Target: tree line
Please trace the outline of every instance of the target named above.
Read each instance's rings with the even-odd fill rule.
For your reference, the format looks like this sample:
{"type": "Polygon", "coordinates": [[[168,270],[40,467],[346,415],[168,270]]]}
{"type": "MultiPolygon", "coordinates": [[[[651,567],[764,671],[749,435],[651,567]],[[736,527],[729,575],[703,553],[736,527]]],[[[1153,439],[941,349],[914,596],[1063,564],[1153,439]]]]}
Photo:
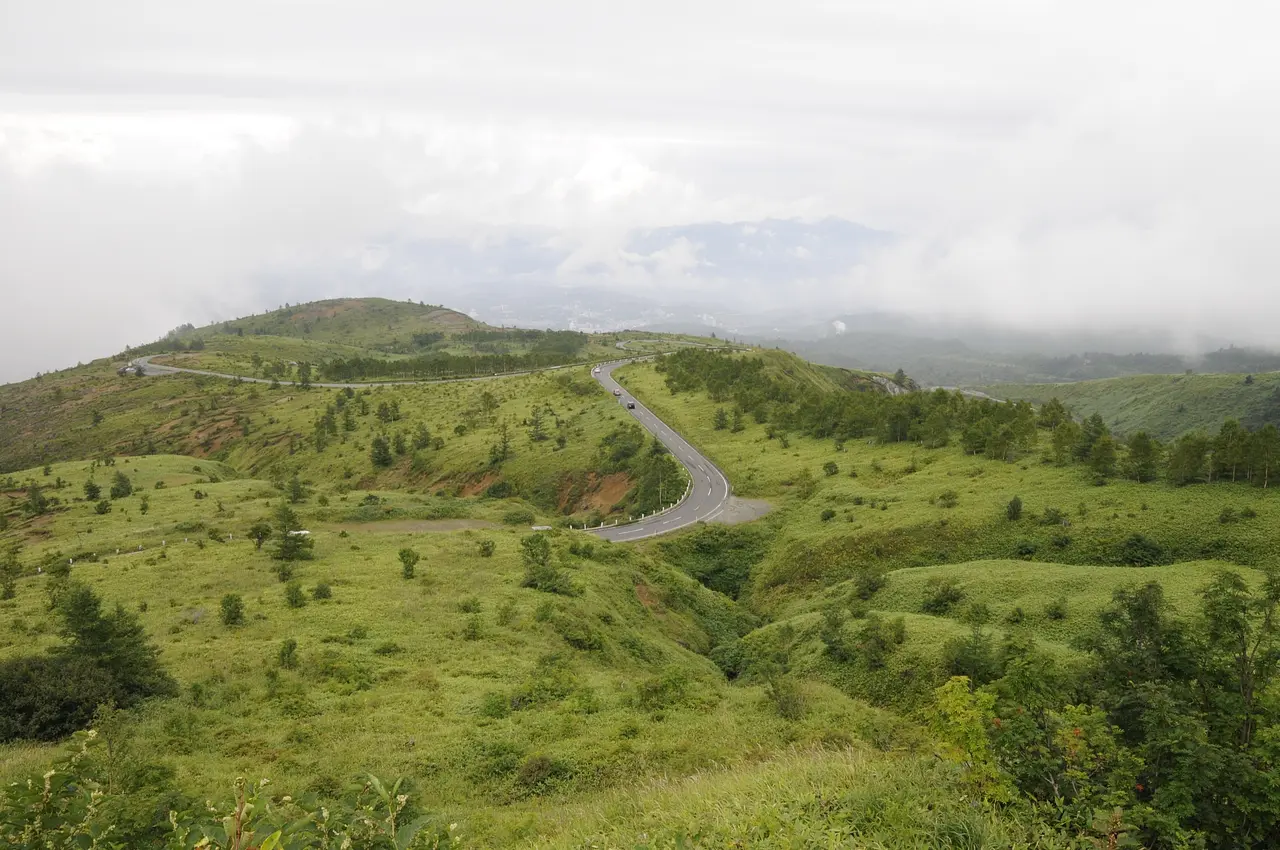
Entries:
{"type": "Polygon", "coordinates": [[[421,356],[398,359],[356,357],[327,360],[318,366],[326,381],[343,382],[366,380],[412,380],[478,376],[540,369],[577,363],[577,354],[555,351],[532,351],[524,354],[489,354],[465,355],[437,352],[421,356]]]}
{"type": "Polygon", "coordinates": [[[743,415],[783,432],[792,431],[820,439],[834,439],[838,446],[852,439],[873,439],[883,442],[915,442],[932,449],[956,443],[967,453],[1012,462],[1041,449],[1046,460],[1062,465],[1080,465],[1099,483],[1120,476],[1144,483],[1162,479],[1176,485],[1227,480],[1268,487],[1280,460],[1280,431],[1270,423],[1252,431],[1233,419],[1226,420],[1215,434],[1194,431],[1166,444],[1140,430],[1124,438],[1114,435],[1098,413],[1078,422],[1056,397],[1037,410],[1026,401],[1000,401],[939,389],[891,395],[874,392],[832,392],[790,381],[769,372],[763,359],[686,348],[661,359],[657,366],[671,392],[702,391],[733,410],[717,410],[715,427],[740,429],[743,415]]]}

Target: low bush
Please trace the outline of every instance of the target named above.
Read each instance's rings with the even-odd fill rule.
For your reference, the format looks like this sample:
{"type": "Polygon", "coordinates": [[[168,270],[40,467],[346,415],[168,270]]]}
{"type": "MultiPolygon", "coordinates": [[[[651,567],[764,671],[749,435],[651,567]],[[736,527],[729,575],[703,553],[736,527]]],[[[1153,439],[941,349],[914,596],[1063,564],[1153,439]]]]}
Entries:
{"type": "Polygon", "coordinates": [[[242,597],[237,594],[227,594],[222,599],[220,605],[220,618],[223,625],[231,627],[244,624],[245,611],[242,597]]]}
{"type": "Polygon", "coordinates": [[[947,615],[964,597],[963,591],[951,578],[934,578],[929,580],[921,610],[925,613],[940,616],[947,615]]]}

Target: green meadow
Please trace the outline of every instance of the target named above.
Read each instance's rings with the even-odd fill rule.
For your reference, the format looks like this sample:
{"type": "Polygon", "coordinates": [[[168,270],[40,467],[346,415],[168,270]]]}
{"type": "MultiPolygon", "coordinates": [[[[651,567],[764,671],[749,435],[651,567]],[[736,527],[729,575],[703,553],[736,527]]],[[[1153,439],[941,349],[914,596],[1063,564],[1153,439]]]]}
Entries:
{"type": "MultiPolygon", "coordinates": [[[[643,501],[656,454],[584,365],[483,381],[337,390],[245,383],[191,375],[119,376],[111,359],[0,388],[0,579],[0,675],[38,687],[36,660],[70,664],[100,630],[150,644],[173,689],[92,719],[97,741],[9,734],[0,760],[0,838],[32,847],[116,820],[126,846],[166,846],[169,810],[219,848],[256,846],[278,827],[280,846],[425,847],[720,847],[1015,848],[1265,846],[1273,807],[1265,799],[1242,821],[1235,806],[1270,764],[1235,729],[1273,729],[1270,650],[1279,651],[1274,534],[1280,512],[1270,488],[1223,480],[1181,487],[1093,473],[1086,463],[1055,463],[1047,427],[996,459],[954,437],[886,438],[879,415],[929,420],[928,403],[983,417],[1001,412],[887,388],[889,377],[813,365],[775,350],[712,354],[720,340],[635,333],[594,337],[583,350],[593,357],[683,351],[617,370],[620,382],[724,470],[737,496],[769,502],[765,517],[742,525],[706,525],[634,544],[604,543],[569,526],[627,514],[643,501]],[[680,387],[667,363],[703,355],[757,362],[751,391],[680,387]],[[253,844],[217,832],[244,778],[253,785],[253,844]],[[1138,698],[1180,731],[1168,744],[1133,725],[1125,707],[1138,698]],[[22,780],[45,773],[67,778],[57,812],[22,780]],[[1263,698],[1239,710],[1231,676],[1247,664],[1263,698]],[[361,810],[375,775],[405,795],[361,810]],[[1192,789],[1181,809],[1144,788],[1192,789]],[[1261,654],[1239,661],[1230,646],[1238,632],[1261,654]],[[356,825],[320,835],[325,810],[356,825]],[[101,791],[104,809],[76,808],[84,789],[101,791]],[[100,599],[103,621],[84,613],[87,598],[100,599]],[[282,557],[301,538],[311,557],[282,557]]],[[[300,306],[180,335],[165,356],[230,370],[351,356],[407,357],[416,344],[471,357],[485,343],[468,317],[425,305],[342,301],[300,306]]]]}

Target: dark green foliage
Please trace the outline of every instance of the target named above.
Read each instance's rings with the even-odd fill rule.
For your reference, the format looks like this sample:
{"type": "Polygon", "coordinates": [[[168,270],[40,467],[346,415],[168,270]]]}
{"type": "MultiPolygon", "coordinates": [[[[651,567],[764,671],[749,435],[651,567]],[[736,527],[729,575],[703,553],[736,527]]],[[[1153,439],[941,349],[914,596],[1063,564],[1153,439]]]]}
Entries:
{"type": "Polygon", "coordinates": [[[1059,597],[1046,605],[1045,612],[1048,619],[1056,621],[1060,621],[1066,619],[1067,615],[1067,602],[1065,597],[1059,597]]]}
{"type": "Polygon", "coordinates": [[[36,516],[44,514],[49,508],[49,502],[48,498],[44,496],[42,489],[38,485],[32,484],[27,488],[27,497],[23,505],[26,512],[31,515],[36,516]]]}
{"type": "Polygon", "coordinates": [[[261,549],[264,543],[269,539],[272,532],[272,528],[270,524],[264,521],[257,521],[248,530],[248,537],[253,540],[257,549],[261,549]]]}
{"type": "Polygon", "coordinates": [[[723,407],[721,407],[716,410],[714,417],[714,430],[726,430],[729,426],[729,418],[727,413],[723,407]]]}
{"type": "Polygon", "coordinates": [[[834,476],[839,474],[839,465],[833,461],[829,461],[823,464],[823,468],[824,474],[828,476],[834,476]]]}
{"type": "Polygon", "coordinates": [[[415,576],[416,565],[420,560],[420,555],[414,550],[410,548],[402,548],[398,554],[398,558],[402,566],[402,577],[407,580],[413,579],[415,576]]]}
{"type": "Polygon", "coordinates": [[[1203,480],[1206,472],[1208,454],[1210,446],[1208,438],[1199,432],[1185,435],[1174,442],[1169,454],[1167,464],[1167,474],[1170,482],[1179,485],[1191,484],[1203,480]]]}
{"type": "Polygon", "coordinates": [[[376,467],[389,467],[393,462],[393,457],[390,445],[385,435],[377,435],[372,440],[370,444],[370,457],[372,464],[376,467]]]}
{"type": "Polygon", "coordinates": [[[110,489],[110,499],[126,498],[133,493],[133,486],[131,480],[121,471],[117,471],[113,477],[112,483],[110,489]]]}
{"type": "Polygon", "coordinates": [[[1006,516],[1009,521],[1017,521],[1022,517],[1023,505],[1022,501],[1019,496],[1014,496],[1006,506],[1006,516]]]}
{"type": "Polygon", "coordinates": [[[277,509],[275,515],[275,525],[277,537],[276,544],[272,556],[278,560],[288,562],[312,559],[314,543],[309,534],[304,534],[299,520],[295,512],[286,504],[282,503],[277,509]]]}
{"type": "Polygon", "coordinates": [[[738,598],[749,582],[752,569],[761,562],[766,553],[770,537],[766,529],[753,525],[726,526],[720,525],[704,525],[693,531],[659,544],[664,556],[673,564],[709,588],[734,599],[738,598]]]}
{"type": "Polygon", "coordinates": [[[91,479],[86,481],[83,486],[84,495],[86,500],[92,502],[96,502],[100,499],[101,493],[101,487],[91,479]]]}
{"type": "Polygon", "coordinates": [[[1139,431],[1130,437],[1127,444],[1128,452],[1125,465],[1126,474],[1140,483],[1154,480],[1157,475],[1163,450],[1162,446],[1145,432],[1139,431]]]}
{"type": "Polygon", "coordinates": [[[105,515],[111,512],[112,508],[112,503],[108,500],[104,499],[95,504],[95,513],[99,515],[105,515]]]}
{"type": "Polygon", "coordinates": [[[946,508],[953,508],[957,506],[959,501],[958,494],[953,490],[948,489],[939,495],[936,500],[939,507],[946,508]]]}
{"type": "Polygon", "coordinates": [[[481,557],[492,557],[496,549],[496,545],[494,541],[490,539],[486,539],[479,542],[478,547],[478,552],[481,557]]]}
{"type": "Polygon", "coordinates": [[[861,570],[855,575],[852,581],[854,595],[859,599],[865,601],[869,600],[886,584],[886,576],[881,570],[869,567],[861,570]]]}
{"type": "Polygon", "coordinates": [[[325,582],[319,582],[312,588],[312,597],[316,600],[326,600],[332,598],[332,593],[330,585],[325,582]]]}
{"type": "Polygon", "coordinates": [[[942,579],[934,578],[929,581],[925,599],[922,604],[921,611],[937,616],[947,615],[965,596],[962,590],[952,579],[946,578],[942,579]]]}
{"type": "Polygon", "coordinates": [[[566,573],[552,564],[550,541],[544,534],[536,533],[524,537],[521,541],[522,560],[525,566],[525,572],[521,586],[549,593],[571,596],[576,595],[577,591],[566,573]]]}
{"type": "Polygon", "coordinates": [[[823,610],[823,620],[819,635],[827,654],[837,661],[844,662],[850,661],[855,657],[856,649],[845,633],[845,625],[847,618],[847,611],[838,606],[833,605],[823,610]]]}
{"type": "Polygon", "coordinates": [[[508,480],[499,480],[488,486],[484,492],[485,496],[491,498],[508,498],[516,495],[516,489],[508,480]]]}
{"type": "Polygon", "coordinates": [[[900,617],[888,622],[877,615],[872,614],[868,616],[858,634],[855,642],[857,654],[870,670],[882,669],[887,663],[888,656],[893,652],[895,648],[906,641],[905,621],[900,617]]]}
{"type": "Polygon", "coordinates": [[[73,581],[58,587],[52,601],[60,620],[59,633],[64,642],[42,656],[14,657],[0,663],[0,742],[16,739],[54,740],[88,724],[101,703],[129,707],[144,699],[176,694],[176,684],[160,665],[158,649],[149,642],[136,615],[119,606],[109,613],[103,613],[101,601],[88,586],[73,581]]]}
{"type": "Polygon", "coordinates": [[[1155,541],[1141,534],[1134,534],[1124,540],[1119,549],[1117,557],[1120,563],[1136,566],[1151,566],[1165,562],[1165,554],[1163,548],[1155,541]]]}
{"type": "Polygon", "coordinates": [[[220,605],[220,620],[226,626],[237,626],[244,624],[245,614],[243,598],[237,594],[227,594],[222,599],[220,605]]]}
{"type": "Polygon", "coordinates": [[[290,479],[286,487],[287,496],[290,504],[297,504],[305,500],[307,496],[307,490],[296,472],[290,479]]]}
{"type": "Polygon", "coordinates": [[[1102,481],[1115,475],[1117,461],[1117,454],[1115,440],[1108,434],[1104,433],[1095,440],[1090,450],[1089,459],[1089,466],[1096,480],[1102,481]]]}
{"type": "Polygon", "coordinates": [[[16,580],[21,573],[20,544],[13,542],[0,551],[0,600],[6,600],[13,599],[16,595],[16,580]]]}
{"type": "Polygon", "coordinates": [[[832,519],[836,516],[836,512],[832,509],[824,509],[820,515],[820,520],[824,522],[830,521],[832,519]]]}
{"type": "Polygon", "coordinates": [[[287,638],[282,642],[277,655],[277,662],[280,667],[287,669],[294,669],[298,666],[297,649],[298,645],[296,640],[292,638],[287,638]]]}

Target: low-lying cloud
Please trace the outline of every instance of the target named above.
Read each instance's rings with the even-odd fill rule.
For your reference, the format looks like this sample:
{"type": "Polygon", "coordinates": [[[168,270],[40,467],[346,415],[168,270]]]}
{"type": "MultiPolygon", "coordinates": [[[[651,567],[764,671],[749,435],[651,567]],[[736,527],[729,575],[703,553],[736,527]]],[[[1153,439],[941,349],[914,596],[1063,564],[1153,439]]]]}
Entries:
{"type": "Polygon", "coordinates": [[[592,287],[674,303],[682,299],[762,312],[803,307],[820,316],[884,309],[943,319],[974,318],[1034,329],[1160,327],[1185,340],[1210,332],[1245,342],[1280,344],[1269,317],[1280,308],[1274,198],[1280,185],[1268,145],[1279,124],[1280,66],[1267,36],[1277,11],[1249,2],[1207,14],[1198,4],[978,3],[960,6],[916,0],[838,5],[798,2],[780,16],[774,3],[649,4],[602,13],[596,4],[477,3],[445,12],[409,1],[309,8],[302,27],[295,4],[233,0],[200,10],[126,0],[110,9],[87,3],[11,3],[0,31],[0,275],[5,317],[0,380],[12,380],[152,339],[180,322],[224,318],[296,300],[346,294],[386,294],[471,307],[473,285],[592,287]],[[769,245],[744,230],[740,252],[709,224],[799,219],[815,234],[826,220],[855,223],[895,237],[847,255],[804,240],[769,245]]]}

